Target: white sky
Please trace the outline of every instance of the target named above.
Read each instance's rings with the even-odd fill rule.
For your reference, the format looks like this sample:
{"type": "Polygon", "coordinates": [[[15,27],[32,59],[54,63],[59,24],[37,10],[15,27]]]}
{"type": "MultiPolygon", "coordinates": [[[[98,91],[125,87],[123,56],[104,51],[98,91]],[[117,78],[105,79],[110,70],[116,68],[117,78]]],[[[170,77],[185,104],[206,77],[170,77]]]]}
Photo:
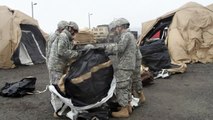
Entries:
{"type": "MultiPolygon", "coordinates": [[[[90,17],[91,27],[94,27],[101,24],[108,24],[114,19],[118,18],[123,17],[129,20],[131,24],[130,28],[139,30],[141,27],[141,23],[149,20],[154,19],[168,12],[178,8],[188,2],[193,1],[205,6],[213,3],[213,0],[32,0],[33,2],[38,4],[33,6],[34,10],[34,18],[38,20],[40,26],[46,33],[54,32],[56,28],[57,24],[60,20],[74,21],[78,24],[80,28],[89,27],[88,17],[88,13],[93,13],[90,17]]],[[[0,0],[0,5],[5,5],[12,9],[19,10],[30,16],[32,15],[31,6],[31,0],[0,0]]]]}

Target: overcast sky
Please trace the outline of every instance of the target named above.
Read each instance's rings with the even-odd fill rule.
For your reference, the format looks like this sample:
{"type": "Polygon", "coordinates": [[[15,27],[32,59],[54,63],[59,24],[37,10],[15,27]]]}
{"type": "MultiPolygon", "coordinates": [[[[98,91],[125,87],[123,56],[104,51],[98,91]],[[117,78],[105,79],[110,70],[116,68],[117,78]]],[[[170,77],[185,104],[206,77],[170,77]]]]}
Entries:
{"type": "MultiPolygon", "coordinates": [[[[34,12],[34,18],[38,20],[40,26],[46,33],[54,32],[56,28],[57,24],[60,20],[74,21],[78,24],[80,28],[89,27],[88,13],[91,13],[90,18],[91,28],[101,24],[108,24],[114,19],[118,18],[123,17],[129,20],[131,24],[130,27],[133,29],[137,28],[141,28],[141,23],[149,20],[154,19],[170,11],[178,8],[190,1],[196,2],[200,4],[205,6],[213,3],[213,0],[32,0],[33,2],[38,4],[33,6],[34,12]]],[[[0,5],[5,5],[12,9],[19,10],[30,16],[32,15],[31,2],[31,0],[4,0],[0,0],[0,5]]]]}

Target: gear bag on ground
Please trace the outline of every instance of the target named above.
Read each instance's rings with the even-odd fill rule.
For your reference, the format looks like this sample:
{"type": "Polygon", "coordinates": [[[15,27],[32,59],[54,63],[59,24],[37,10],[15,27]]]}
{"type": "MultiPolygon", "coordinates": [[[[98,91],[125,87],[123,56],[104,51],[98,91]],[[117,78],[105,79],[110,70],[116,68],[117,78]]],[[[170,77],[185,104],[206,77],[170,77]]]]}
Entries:
{"type": "Polygon", "coordinates": [[[22,97],[30,93],[31,91],[32,93],[35,89],[36,77],[30,76],[25,78],[24,78],[21,80],[17,82],[7,83],[5,83],[5,85],[0,91],[0,95],[6,97],[22,97]]]}

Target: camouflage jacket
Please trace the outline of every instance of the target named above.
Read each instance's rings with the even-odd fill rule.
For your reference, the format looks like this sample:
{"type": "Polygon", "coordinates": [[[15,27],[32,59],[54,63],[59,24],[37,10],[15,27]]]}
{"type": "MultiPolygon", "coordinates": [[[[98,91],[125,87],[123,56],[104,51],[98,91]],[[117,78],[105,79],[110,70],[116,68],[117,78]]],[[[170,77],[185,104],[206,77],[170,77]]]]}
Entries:
{"type": "Polygon", "coordinates": [[[140,51],[139,46],[137,46],[136,49],[137,50],[136,53],[136,64],[137,68],[139,66],[141,66],[142,62],[141,64],[142,60],[142,55],[140,51]]]}
{"type": "Polygon", "coordinates": [[[137,47],[134,36],[133,35],[133,34],[127,31],[126,31],[122,33],[121,34],[119,41],[118,40],[117,44],[112,44],[108,46],[106,46],[106,52],[111,53],[113,53],[117,55],[117,61],[118,63],[116,67],[119,69],[129,70],[133,70],[135,69],[136,57],[136,47],[137,47]]]}
{"type": "Polygon", "coordinates": [[[73,46],[72,35],[67,30],[63,30],[57,38],[53,43],[51,48],[51,52],[50,53],[48,67],[49,65],[50,70],[59,71],[59,72],[64,70],[67,65],[68,65],[70,61],[78,56],[78,52],[75,50],[73,50],[74,44],[73,46]]]}
{"type": "Polygon", "coordinates": [[[46,50],[46,64],[48,64],[50,53],[52,44],[57,37],[58,37],[60,33],[57,31],[56,32],[49,36],[47,43],[46,50]]]}

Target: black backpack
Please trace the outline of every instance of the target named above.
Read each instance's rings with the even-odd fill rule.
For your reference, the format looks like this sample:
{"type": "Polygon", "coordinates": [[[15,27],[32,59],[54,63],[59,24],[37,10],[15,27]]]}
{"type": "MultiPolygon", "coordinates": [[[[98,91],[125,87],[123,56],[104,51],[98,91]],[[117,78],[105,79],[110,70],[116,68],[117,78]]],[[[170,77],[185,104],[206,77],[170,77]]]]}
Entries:
{"type": "Polygon", "coordinates": [[[35,89],[36,77],[30,76],[25,78],[24,78],[21,80],[17,82],[7,83],[5,85],[2,89],[1,87],[0,94],[1,96],[8,97],[22,97],[30,93],[31,91],[32,93],[35,89]]]}

